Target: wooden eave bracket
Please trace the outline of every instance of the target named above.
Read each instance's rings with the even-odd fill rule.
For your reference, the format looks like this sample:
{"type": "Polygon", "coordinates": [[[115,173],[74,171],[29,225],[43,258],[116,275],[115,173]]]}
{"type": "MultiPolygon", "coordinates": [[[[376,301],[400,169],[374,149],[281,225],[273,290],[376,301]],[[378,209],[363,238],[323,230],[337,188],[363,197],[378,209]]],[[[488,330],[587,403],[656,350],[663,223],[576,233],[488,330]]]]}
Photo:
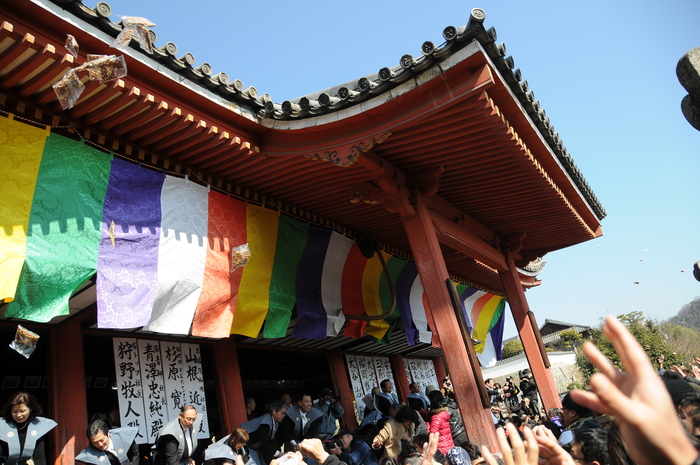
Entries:
{"type": "Polygon", "coordinates": [[[451,221],[435,211],[430,211],[431,219],[438,235],[439,241],[472,258],[481,262],[497,271],[508,271],[508,266],[506,257],[498,250],[479,237],[479,236],[465,228],[451,221]]]}

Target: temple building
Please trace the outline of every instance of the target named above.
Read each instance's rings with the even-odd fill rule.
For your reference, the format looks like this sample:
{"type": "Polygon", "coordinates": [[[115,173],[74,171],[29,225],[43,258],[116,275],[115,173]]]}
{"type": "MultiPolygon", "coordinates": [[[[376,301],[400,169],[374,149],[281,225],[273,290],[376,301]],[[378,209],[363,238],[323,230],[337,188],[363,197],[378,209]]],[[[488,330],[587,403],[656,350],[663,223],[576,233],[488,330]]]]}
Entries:
{"type": "Polygon", "coordinates": [[[206,415],[199,438],[221,437],[247,420],[244,397],[255,397],[259,412],[285,392],[294,398],[330,387],[344,408],[343,426],[353,429],[362,420],[363,398],[381,379],[391,379],[403,401],[412,382],[438,385],[449,373],[470,440],[481,445],[496,440],[480,367],[499,357],[507,300],[545,408],[561,405],[537,324],[524,292],[540,284],[537,277],[547,253],[599,237],[605,212],[493,28],[484,27],[485,12],[474,8],[465,26],[444,28],[444,44],[405,44],[420,51],[369,75],[282,103],[195,58],[172,42],[158,42],[144,18],[118,18],[105,1],[92,8],[78,0],[18,0],[0,4],[0,159],[5,170],[0,208],[0,334],[9,342],[20,326],[40,337],[28,358],[5,347],[2,399],[19,390],[33,391],[58,425],[52,433],[50,459],[68,465],[87,443],[84,433],[89,417],[113,414],[115,421],[140,427],[139,443],[152,444],[158,431],[187,402],[206,415]]]}

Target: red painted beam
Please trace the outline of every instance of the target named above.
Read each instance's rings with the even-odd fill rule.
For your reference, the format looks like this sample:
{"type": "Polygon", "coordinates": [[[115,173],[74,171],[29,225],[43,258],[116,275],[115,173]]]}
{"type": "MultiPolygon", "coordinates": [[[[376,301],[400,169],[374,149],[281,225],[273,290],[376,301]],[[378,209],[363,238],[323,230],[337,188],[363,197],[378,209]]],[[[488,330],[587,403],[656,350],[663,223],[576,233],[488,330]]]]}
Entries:
{"type": "Polygon", "coordinates": [[[441,243],[448,245],[458,251],[487,265],[492,268],[502,271],[508,269],[505,258],[502,253],[490,245],[475,234],[446,218],[438,213],[430,212],[432,222],[436,229],[441,243]]]}
{"type": "Polygon", "coordinates": [[[541,351],[542,343],[540,334],[537,328],[533,328],[529,315],[530,311],[523,289],[520,283],[520,278],[512,257],[508,257],[509,270],[501,272],[499,274],[507,295],[508,303],[511,309],[529,365],[536,383],[546,411],[555,407],[560,408],[561,404],[556,386],[551,373],[547,366],[548,364],[543,357],[547,355],[541,351]]]}

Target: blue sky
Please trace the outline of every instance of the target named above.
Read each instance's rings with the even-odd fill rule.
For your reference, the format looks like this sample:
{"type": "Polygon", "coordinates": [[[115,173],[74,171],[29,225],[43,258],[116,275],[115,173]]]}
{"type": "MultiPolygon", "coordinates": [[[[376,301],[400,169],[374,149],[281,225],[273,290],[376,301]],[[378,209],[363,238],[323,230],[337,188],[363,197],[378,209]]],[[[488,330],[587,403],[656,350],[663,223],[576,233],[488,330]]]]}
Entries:
{"type": "MultiPolygon", "coordinates": [[[[110,0],[114,22],[118,15],[145,17],[156,23],[157,47],[174,41],[181,55],[190,51],[198,64],[208,62],[215,72],[224,72],[280,102],[340,84],[397,64],[404,53],[419,57],[421,44],[428,39],[441,45],[444,27],[466,25],[472,7],[486,10],[485,27],[494,27],[522,72],[580,169],[609,214],[603,222],[603,237],[547,256],[541,286],[525,293],[540,325],[546,318],[596,326],[603,315],[641,311],[649,318],[664,320],[676,314],[682,306],[700,295],[700,284],[692,276],[692,264],[700,259],[700,133],[689,125],[680,112],[680,101],[686,94],[674,74],[678,59],[689,50],[700,45],[700,4],[697,0],[586,2],[488,0],[476,3],[446,0],[437,3],[411,1],[255,1],[110,0]]],[[[517,334],[508,312],[505,337],[517,334]]]]}

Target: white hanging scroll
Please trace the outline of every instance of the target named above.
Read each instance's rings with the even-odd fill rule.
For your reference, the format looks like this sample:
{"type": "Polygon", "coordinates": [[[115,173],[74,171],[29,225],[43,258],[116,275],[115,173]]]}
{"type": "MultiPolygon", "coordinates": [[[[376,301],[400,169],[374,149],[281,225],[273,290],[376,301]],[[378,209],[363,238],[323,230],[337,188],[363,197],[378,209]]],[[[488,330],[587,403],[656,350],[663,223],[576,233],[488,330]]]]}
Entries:
{"type": "Polygon", "coordinates": [[[365,404],[362,400],[364,396],[365,396],[357,360],[357,356],[346,354],[346,363],[353,392],[355,401],[356,415],[358,422],[361,422],[364,417],[365,404]]]}
{"type": "Polygon", "coordinates": [[[438,388],[440,387],[437,378],[432,360],[424,359],[416,359],[404,358],[404,366],[406,370],[406,375],[409,382],[415,382],[419,384],[423,393],[427,386],[432,385],[438,388]]]}
{"type": "Polygon", "coordinates": [[[119,407],[121,422],[123,426],[135,427],[140,428],[135,441],[139,444],[148,443],[147,420],[144,408],[142,384],[137,339],[115,338],[113,340],[117,388],[119,399],[119,407]]]}
{"type": "Polygon", "coordinates": [[[163,372],[168,412],[168,418],[174,418],[178,416],[181,407],[188,403],[185,394],[181,346],[178,342],[164,342],[161,342],[161,351],[163,367],[163,372]]]}
{"type": "Polygon", "coordinates": [[[205,399],[203,371],[202,373],[200,346],[196,344],[186,344],[181,344],[184,387],[187,403],[193,405],[196,409],[198,414],[203,414],[203,418],[201,422],[197,437],[201,439],[209,438],[208,421],[205,399]]]}
{"type": "Polygon", "coordinates": [[[113,338],[120,411],[122,425],[139,427],[139,433],[136,439],[137,444],[154,443],[160,429],[167,423],[176,419],[182,406],[188,404],[194,405],[198,412],[204,414],[198,438],[208,438],[209,434],[199,345],[129,338],[113,338]]]}
{"type": "Polygon", "coordinates": [[[148,419],[148,424],[146,425],[148,437],[147,443],[155,443],[159,431],[168,421],[168,411],[167,411],[160,346],[159,342],[140,339],[138,341],[139,358],[141,367],[141,376],[144,395],[144,410],[148,419]]]}

